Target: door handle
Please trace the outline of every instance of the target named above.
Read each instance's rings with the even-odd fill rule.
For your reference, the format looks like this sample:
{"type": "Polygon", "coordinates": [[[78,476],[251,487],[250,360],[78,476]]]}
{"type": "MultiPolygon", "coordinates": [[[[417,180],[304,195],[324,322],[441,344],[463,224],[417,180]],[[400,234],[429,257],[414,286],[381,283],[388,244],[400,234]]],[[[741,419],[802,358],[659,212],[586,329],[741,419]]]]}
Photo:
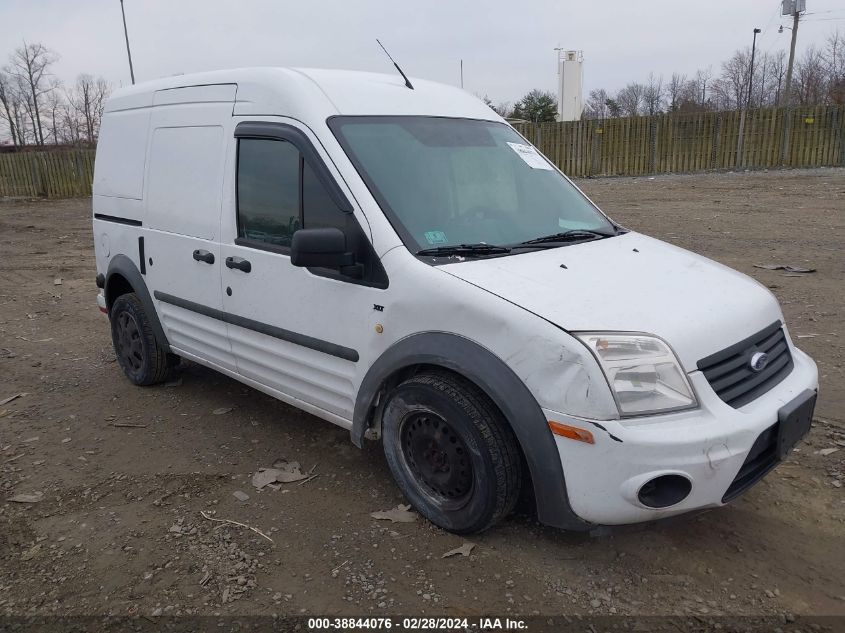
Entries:
{"type": "Polygon", "coordinates": [[[226,266],[231,269],[236,269],[240,270],[245,273],[249,273],[251,270],[251,263],[247,260],[237,257],[227,257],[225,261],[226,266]]]}
{"type": "Polygon", "coordinates": [[[200,261],[209,264],[214,264],[215,260],[214,256],[211,252],[204,250],[193,250],[193,259],[199,262],[200,261]]]}

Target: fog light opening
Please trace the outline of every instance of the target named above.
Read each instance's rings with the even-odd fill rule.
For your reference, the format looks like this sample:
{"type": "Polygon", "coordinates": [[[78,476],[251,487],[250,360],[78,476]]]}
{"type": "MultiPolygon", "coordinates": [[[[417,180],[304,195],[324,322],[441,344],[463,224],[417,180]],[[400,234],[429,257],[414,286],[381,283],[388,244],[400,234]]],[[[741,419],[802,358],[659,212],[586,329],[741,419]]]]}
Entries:
{"type": "Polygon", "coordinates": [[[687,478],[680,475],[671,474],[657,477],[645,483],[638,492],[638,500],[646,507],[658,509],[670,507],[679,503],[688,496],[691,490],[691,483],[687,478]]]}

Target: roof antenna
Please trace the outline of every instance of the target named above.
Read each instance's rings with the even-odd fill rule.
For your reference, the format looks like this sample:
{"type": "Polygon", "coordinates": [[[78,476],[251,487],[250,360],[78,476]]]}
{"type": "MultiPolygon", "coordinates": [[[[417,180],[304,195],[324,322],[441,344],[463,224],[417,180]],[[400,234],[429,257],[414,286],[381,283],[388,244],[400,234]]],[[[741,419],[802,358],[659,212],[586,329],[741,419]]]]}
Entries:
{"type": "Polygon", "coordinates": [[[405,81],[405,86],[413,91],[414,88],[408,78],[399,66],[378,39],[376,39],[377,42],[393,64],[398,72],[402,76],[405,81]]]}

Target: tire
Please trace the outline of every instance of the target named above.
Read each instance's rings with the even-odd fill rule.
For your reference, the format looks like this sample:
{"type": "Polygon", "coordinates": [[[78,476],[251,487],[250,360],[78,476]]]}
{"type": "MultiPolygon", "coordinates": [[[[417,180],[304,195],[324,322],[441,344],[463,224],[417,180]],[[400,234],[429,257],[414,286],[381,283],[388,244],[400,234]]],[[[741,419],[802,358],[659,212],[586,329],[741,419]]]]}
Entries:
{"type": "Polygon", "coordinates": [[[483,531],[507,516],[514,508],[520,495],[523,479],[522,457],[516,438],[506,420],[485,394],[473,384],[458,376],[444,372],[425,372],[412,377],[395,388],[385,404],[382,427],[383,445],[388,464],[399,487],[413,507],[437,526],[457,534],[469,534],[483,531]]]}
{"type": "Polygon", "coordinates": [[[138,297],[132,292],[118,297],[113,304],[109,313],[113,346],[119,364],[127,378],[133,383],[140,386],[147,386],[162,382],[167,378],[168,372],[173,363],[171,356],[157,342],[150,326],[150,322],[138,297]]]}

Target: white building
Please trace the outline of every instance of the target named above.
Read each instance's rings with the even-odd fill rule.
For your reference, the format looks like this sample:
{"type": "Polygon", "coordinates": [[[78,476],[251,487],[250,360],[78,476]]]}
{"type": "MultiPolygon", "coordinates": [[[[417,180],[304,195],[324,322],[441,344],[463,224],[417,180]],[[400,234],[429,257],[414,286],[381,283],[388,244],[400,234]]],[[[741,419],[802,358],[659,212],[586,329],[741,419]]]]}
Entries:
{"type": "Polygon", "coordinates": [[[568,51],[558,50],[558,121],[571,121],[580,119],[583,111],[583,51],[566,50],[568,51]]]}

